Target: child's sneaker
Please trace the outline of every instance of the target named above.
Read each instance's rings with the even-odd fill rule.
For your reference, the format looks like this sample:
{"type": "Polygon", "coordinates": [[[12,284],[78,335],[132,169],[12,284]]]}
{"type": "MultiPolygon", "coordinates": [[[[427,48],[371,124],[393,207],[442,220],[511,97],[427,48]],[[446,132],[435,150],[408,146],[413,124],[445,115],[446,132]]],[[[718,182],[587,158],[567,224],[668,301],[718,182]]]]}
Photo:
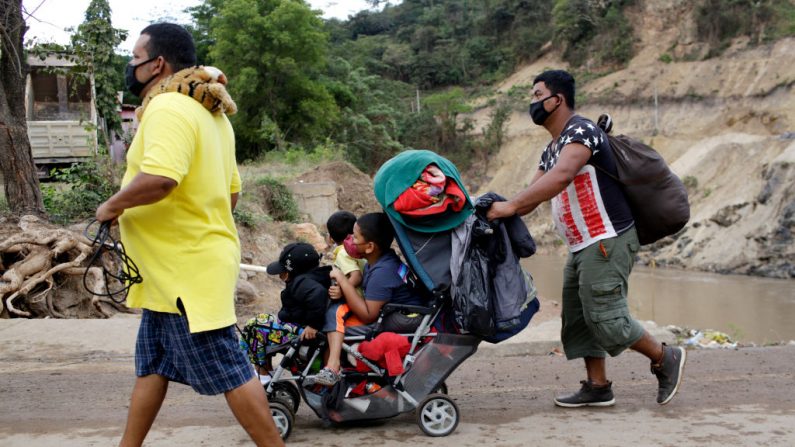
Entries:
{"type": "Polygon", "coordinates": [[[327,367],[325,367],[318,372],[315,376],[315,383],[320,385],[327,386],[332,386],[337,383],[340,379],[340,375],[336,372],[327,367]]]}

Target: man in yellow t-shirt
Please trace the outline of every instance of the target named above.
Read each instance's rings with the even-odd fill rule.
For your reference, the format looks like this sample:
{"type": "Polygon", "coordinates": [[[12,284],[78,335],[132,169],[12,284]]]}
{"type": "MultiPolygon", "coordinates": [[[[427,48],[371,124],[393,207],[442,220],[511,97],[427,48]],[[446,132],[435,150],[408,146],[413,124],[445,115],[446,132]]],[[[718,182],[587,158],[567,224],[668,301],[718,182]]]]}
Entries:
{"type": "Polygon", "coordinates": [[[196,67],[195,49],[191,35],[179,25],[159,23],[145,27],[136,43],[126,73],[126,85],[131,92],[144,98],[140,125],[127,154],[127,169],[120,190],[97,209],[96,217],[99,222],[118,220],[127,253],[139,266],[143,282],[132,286],[127,299],[128,306],[143,309],[135,356],[137,379],[133,391],[122,446],[142,444],[165,397],[169,381],[188,384],[201,394],[214,395],[223,393],[232,411],[257,445],[282,446],[283,442],[271,417],[267,399],[250,363],[239,346],[235,329],[234,291],[239,270],[240,247],[232,214],[241,186],[235,158],[234,133],[224,112],[235,108],[224,87],[225,77],[217,69],[196,67]]]}

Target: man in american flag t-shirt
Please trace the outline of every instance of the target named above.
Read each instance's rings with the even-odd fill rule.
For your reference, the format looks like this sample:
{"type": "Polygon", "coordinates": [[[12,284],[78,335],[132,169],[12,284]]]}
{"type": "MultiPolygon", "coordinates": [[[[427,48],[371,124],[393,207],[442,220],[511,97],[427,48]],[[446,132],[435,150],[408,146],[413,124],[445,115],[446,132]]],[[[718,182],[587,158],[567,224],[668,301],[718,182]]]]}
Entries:
{"type": "Polygon", "coordinates": [[[606,136],[592,121],[575,114],[575,81],[569,73],[561,70],[549,70],[535,77],[529,113],[534,123],[544,127],[553,138],[542,153],[538,169],[528,187],[507,202],[495,202],[488,212],[488,219],[527,214],[546,201],[550,200],[554,224],[570,250],[564,271],[561,341],[568,359],[584,358],[587,376],[578,391],[556,397],[554,403],[561,407],[610,406],[615,404],[611,382],[606,378],[606,355],[616,356],[628,348],[638,351],[650,359],[652,372],[658,379],[657,403],[667,404],[678,391],[687,355],[683,348],[668,346],[657,341],[631,316],[627,303],[628,280],[639,245],[630,207],[618,182],[615,161],[606,136]]]}

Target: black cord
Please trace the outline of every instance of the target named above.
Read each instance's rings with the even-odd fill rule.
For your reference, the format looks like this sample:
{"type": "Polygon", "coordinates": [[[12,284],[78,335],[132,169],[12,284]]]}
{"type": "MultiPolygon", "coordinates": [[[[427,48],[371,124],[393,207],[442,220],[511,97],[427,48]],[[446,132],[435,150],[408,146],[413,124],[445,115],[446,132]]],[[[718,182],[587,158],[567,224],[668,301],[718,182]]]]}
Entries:
{"type": "Polygon", "coordinates": [[[95,235],[91,236],[89,231],[98,221],[92,220],[86,227],[83,234],[91,241],[93,246],[97,246],[86,267],[83,277],[83,285],[86,290],[94,295],[108,297],[118,304],[122,304],[125,300],[128,291],[132,285],[141,283],[143,280],[137,266],[126,253],[123,244],[112,237],[110,229],[111,221],[99,222],[99,229],[95,235]],[[103,253],[107,253],[118,258],[121,268],[117,275],[110,271],[101,262],[100,264],[105,282],[105,292],[100,292],[90,289],[87,282],[88,271],[101,257],[103,253]],[[117,280],[123,287],[116,291],[110,292],[109,278],[117,280]],[[116,299],[117,295],[121,295],[121,299],[116,299]]]}

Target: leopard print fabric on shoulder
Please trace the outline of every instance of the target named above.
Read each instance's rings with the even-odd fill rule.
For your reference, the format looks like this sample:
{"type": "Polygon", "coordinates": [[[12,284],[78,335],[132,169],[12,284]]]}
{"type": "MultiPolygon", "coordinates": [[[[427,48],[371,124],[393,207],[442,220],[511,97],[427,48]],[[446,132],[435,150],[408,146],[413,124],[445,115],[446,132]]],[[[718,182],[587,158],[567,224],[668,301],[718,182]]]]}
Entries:
{"type": "Polygon", "coordinates": [[[141,107],[135,110],[137,116],[140,121],[144,111],[152,99],[159,94],[169,92],[177,92],[189,96],[198,102],[213,114],[225,113],[231,115],[237,112],[237,107],[226,89],[227,78],[218,68],[207,66],[197,66],[181,70],[166,78],[150,90],[144,99],[141,107]]]}

